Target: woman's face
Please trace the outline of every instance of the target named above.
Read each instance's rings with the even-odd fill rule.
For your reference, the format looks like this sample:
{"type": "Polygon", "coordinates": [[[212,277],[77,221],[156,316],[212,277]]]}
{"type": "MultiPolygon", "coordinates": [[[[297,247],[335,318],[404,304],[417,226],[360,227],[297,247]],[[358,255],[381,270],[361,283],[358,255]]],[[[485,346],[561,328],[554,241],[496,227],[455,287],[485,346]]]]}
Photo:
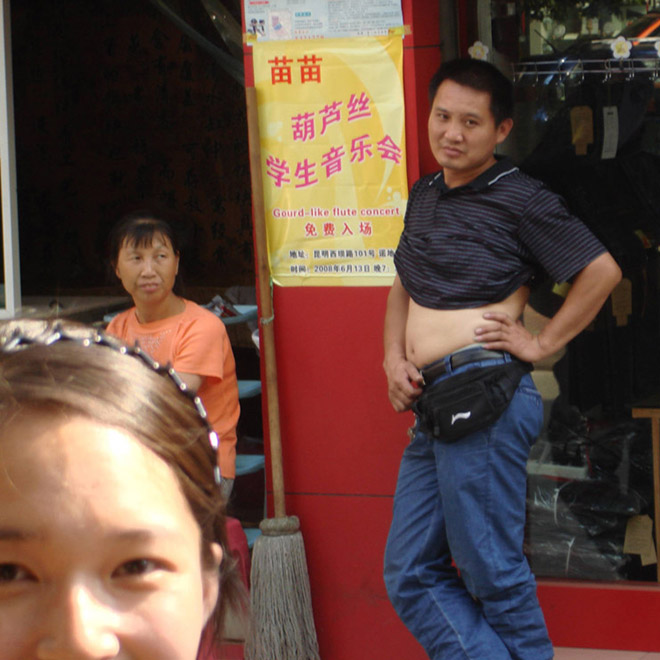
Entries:
{"type": "Polygon", "coordinates": [[[162,234],[154,234],[151,244],[142,247],[124,242],[119,251],[115,268],[116,275],[121,281],[124,288],[132,297],[137,307],[142,305],[149,306],[158,305],[171,295],[178,271],[179,257],[174,251],[170,240],[162,234]]]}
{"type": "Polygon", "coordinates": [[[0,441],[0,647],[3,660],[195,660],[202,629],[218,598],[218,566],[222,555],[218,545],[213,548],[217,566],[202,566],[200,531],[175,476],[166,463],[129,434],[81,417],[61,418],[34,416],[15,421],[3,429],[0,441]]]}

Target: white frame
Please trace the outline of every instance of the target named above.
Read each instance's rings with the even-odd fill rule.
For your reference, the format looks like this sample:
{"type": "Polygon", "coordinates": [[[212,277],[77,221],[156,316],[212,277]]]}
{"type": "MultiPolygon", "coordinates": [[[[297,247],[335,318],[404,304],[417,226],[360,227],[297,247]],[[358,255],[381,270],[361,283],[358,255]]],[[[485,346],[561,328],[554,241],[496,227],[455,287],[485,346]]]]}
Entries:
{"type": "Polygon", "coordinates": [[[5,306],[0,308],[0,318],[13,317],[21,304],[17,198],[15,148],[11,35],[11,15],[10,0],[2,0],[2,12],[0,12],[0,178],[2,225],[2,239],[4,263],[5,306]]]}

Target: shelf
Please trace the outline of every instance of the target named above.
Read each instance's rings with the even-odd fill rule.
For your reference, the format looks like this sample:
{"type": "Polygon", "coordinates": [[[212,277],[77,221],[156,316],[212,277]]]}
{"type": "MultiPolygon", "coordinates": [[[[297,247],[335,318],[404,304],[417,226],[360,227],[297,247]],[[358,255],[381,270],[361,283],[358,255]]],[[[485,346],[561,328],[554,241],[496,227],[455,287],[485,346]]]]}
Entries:
{"type": "Polygon", "coordinates": [[[245,527],[243,529],[247,538],[248,547],[251,549],[253,547],[255,540],[261,535],[261,531],[259,528],[245,527]]]}
{"type": "Polygon", "coordinates": [[[539,440],[536,447],[531,452],[539,456],[530,457],[527,462],[527,471],[528,475],[533,475],[556,478],[564,480],[587,480],[589,477],[587,466],[575,466],[558,464],[553,462],[551,454],[552,449],[550,443],[543,440],[539,440]]]}
{"type": "Polygon", "coordinates": [[[257,320],[258,314],[258,310],[257,305],[240,305],[238,304],[233,306],[239,314],[235,316],[222,316],[221,319],[225,325],[233,325],[247,322],[257,320]]]}
{"type": "Polygon", "coordinates": [[[251,398],[261,394],[261,380],[238,380],[239,399],[251,398]]]}
{"type": "Polygon", "coordinates": [[[236,454],[236,477],[241,476],[257,472],[265,467],[265,458],[263,454],[236,454]]]}

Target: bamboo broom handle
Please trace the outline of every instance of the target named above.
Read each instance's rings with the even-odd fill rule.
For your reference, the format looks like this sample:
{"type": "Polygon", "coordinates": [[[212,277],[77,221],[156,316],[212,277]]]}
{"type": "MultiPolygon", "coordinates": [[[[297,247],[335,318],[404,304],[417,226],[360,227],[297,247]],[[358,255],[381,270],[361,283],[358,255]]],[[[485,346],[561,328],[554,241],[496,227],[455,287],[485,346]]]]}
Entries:
{"type": "Polygon", "coordinates": [[[273,323],[273,308],[265,220],[260,141],[256,92],[255,87],[246,87],[247,116],[254,225],[254,231],[260,306],[260,327],[263,344],[261,352],[265,361],[265,368],[268,422],[270,443],[270,456],[275,518],[282,518],[286,516],[285,505],[279,408],[278,386],[273,323]]]}

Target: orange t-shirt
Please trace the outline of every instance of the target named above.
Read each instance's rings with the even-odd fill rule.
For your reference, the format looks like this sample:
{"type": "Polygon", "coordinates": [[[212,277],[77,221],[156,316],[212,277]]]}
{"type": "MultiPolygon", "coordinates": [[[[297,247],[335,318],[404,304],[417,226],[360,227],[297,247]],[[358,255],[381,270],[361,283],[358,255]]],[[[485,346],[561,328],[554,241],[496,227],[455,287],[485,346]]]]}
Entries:
{"type": "Polygon", "coordinates": [[[206,409],[210,421],[220,440],[218,461],[222,476],[226,478],[235,478],[236,428],[240,412],[235,362],[230,343],[224,324],[217,316],[193,302],[185,300],[185,310],[180,314],[161,320],[142,324],[138,322],[135,307],[121,313],[111,320],[106,331],[132,346],[135,342],[154,359],[162,364],[170,363],[177,372],[196,374],[203,377],[203,381],[197,393],[206,409]]]}

